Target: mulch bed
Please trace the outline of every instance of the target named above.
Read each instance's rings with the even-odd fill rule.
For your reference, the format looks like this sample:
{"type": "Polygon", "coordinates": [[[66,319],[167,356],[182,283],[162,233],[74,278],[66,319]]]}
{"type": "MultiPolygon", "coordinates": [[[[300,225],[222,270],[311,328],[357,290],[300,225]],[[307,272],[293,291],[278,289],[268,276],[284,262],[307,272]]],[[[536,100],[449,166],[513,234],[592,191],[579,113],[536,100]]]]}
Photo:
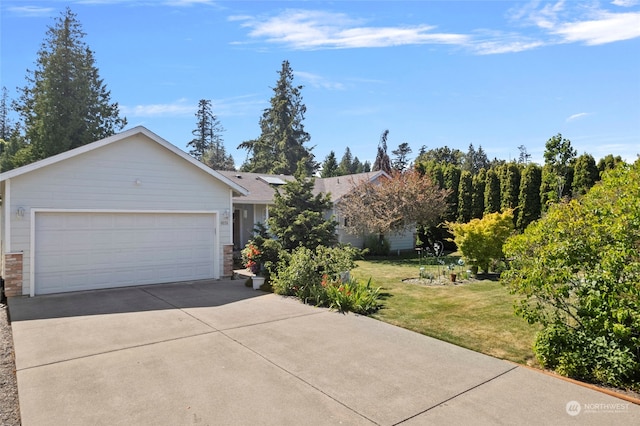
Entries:
{"type": "Polygon", "coordinates": [[[0,303],[0,424],[10,426],[21,425],[15,362],[15,358],[12,334],[8,319],[7,305],[0,303]]]}

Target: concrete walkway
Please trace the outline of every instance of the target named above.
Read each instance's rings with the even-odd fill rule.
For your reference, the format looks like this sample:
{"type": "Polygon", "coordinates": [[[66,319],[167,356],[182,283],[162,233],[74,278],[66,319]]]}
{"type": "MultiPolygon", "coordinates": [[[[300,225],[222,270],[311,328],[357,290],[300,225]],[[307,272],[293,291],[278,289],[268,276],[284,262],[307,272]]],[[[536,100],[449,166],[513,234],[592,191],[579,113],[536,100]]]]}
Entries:
{"type": "Polygon", "coordinates": [[[239,281],[205,281],[11,299],[9,303],[16,352],[17,374],[23,425],[147,425],[252,425],[343,424],[347,425],[498,424],[594,424],[638,424],[640,406],[533,371],[362,316],[346,315],[301,304],[295,300],[248,289],[239,281]]]}

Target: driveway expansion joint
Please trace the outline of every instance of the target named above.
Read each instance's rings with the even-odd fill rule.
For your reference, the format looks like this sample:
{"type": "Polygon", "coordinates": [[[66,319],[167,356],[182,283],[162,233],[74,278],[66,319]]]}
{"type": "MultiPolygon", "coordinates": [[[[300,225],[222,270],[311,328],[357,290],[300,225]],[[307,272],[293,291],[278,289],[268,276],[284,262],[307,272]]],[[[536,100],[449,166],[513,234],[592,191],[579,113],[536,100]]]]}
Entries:
{"type": "Polygon", "coordinates": [[[440,406],[461,396],[481,387],[486,384],[491,382],[496,379],[501,377],[519,368],[520,367],[516,365],[509,369],[486,380],[461,392],[435,404],[428,408],[404,419],[398,422],[393,424],[392,426],[397,426],[423,414],[428,412],[433,409],[440,406]]]}
{"type": "MultiPolygon", "coordinates": [[[[350,411],[375,425],[381,426],[381,424],[366,416],[330,394],[296,374],[271,360],[261,353],[228,335],[224,331],[220,331],[220,333],[235,343],[243,347],[273,366],[315,390],[350,411]]],[[[317,313],[312,313],[310,314],[300,315],[302,316],[314,315],[317,313]]]]}

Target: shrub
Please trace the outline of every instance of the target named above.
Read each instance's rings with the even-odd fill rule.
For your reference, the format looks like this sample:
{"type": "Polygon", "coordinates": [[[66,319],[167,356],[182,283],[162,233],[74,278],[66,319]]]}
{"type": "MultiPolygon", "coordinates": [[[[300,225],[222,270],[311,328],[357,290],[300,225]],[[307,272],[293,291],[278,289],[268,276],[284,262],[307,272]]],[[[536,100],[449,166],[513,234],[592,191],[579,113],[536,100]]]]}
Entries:
{"type": "Polygon", "coordinates": [[[553,205],[545,216],[527,227],[523,234],[510,238],[505,245],[505,253],[510,260],[510,268],[503,273],[503,280],[512,293],[520,295],[515,311],[531,323],[539,323],[544,328],[537,338],[534,350],[541,364],[571,377],[640,390],[640,244],[640,159],[631,166],[623,164],[605,174],[602,180],[580,199],[553,205]]]}
{"type": "Polygon", "coordinates": [[[313,250],[304,247],[300,247],[294,250],[286,261],[281,261],[272,277],[271,284],[276,294],[294,296],[306,303],[333,308],[342,312],[351,311],[363,314],[370,313],[378,309],[379,290],[371,287],[370,282],[365,285],[361,284],[354,280],[347,279],[343,283],[344,273],[353,269],[356,265],[354,261],[360,251],[350,246],[346,246],[329,248],[324,246],[320,246],[313,250]]]}

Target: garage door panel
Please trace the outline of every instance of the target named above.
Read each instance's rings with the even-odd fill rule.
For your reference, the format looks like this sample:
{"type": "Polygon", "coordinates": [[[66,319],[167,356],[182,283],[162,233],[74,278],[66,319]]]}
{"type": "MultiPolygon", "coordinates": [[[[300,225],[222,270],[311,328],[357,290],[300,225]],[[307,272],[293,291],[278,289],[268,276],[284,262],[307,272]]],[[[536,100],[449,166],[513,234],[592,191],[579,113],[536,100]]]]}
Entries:
{"type": "Polygon", "coordinates": [[[35,293],[40,294],[80,290],[210,278],[214,278],[215,240],[215,218],[214,214],[124,213],[60,213],[38,212],[36,216],[35,259],[35,293]]]}

